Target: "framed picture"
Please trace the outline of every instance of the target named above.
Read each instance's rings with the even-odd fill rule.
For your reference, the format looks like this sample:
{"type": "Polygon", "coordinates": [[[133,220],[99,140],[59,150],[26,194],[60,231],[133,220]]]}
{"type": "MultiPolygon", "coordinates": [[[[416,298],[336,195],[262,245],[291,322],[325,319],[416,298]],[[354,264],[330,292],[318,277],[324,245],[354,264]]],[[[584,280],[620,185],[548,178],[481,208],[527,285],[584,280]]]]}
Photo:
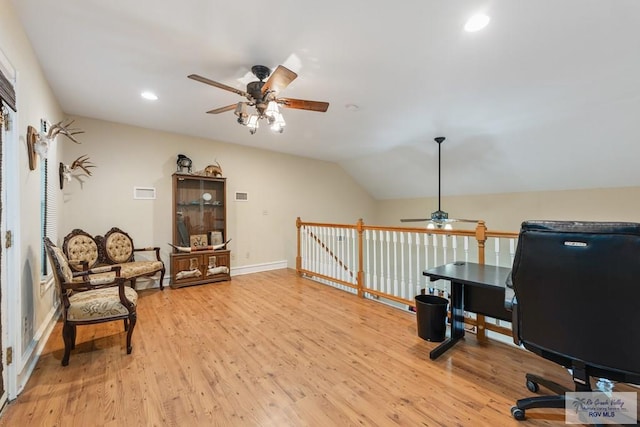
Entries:
{"type": "Polygon", "coordinates": [[[191,235],[190,238],[190,246],[193,247],[200,247],[207,246],[207,238],[206,234],[197,234],[195,235],[191,235]]]}
{"type": "Polygon", "coordinates": [[[210,244],[213,245],[218,245],[224,243],[223,236],[224,238],[223,233],[222,231],[214,231],[210,232],[210,244]]]}

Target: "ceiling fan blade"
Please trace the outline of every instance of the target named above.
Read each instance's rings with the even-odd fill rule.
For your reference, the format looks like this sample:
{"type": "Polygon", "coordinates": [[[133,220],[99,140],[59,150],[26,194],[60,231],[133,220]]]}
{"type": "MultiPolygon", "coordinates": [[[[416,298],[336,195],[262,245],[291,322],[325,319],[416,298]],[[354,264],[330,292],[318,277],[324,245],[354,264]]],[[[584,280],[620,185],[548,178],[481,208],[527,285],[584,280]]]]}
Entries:
{"type": "Polygon", "coordinates": [[[431,219],[426,218],[422,218],[420,219],[400,219],[401,222],[418,222],[431,221],[431,219]]]}
{"type": "Polygon", "coordinates": [[[264,94],[268,91],[272,91],[278,93],[285,89],[293,80],[297,78],[297,74],[294,72],[281,65],[279,65],[262,87],[262,93],[264,94]]]}
{"type": "Polygon", "coordinates": [[[476,223],[479,221],[477,220],[469,219],[453,218],[455,219],[450,219],[447,221],[452,222],[461,222],[476,223]]]}
{"type": "Polygon", "coordinates": [[[225,90],[235,93],[242,96],[249,97],[249,94],[246,92],[232,87],[212,80],[195,74],[192,74],[188,76],[188,78],[219,88],[225,90]]]}
{"type": "Polygon", "coordinates": [[[287,98],[278,98],[277,102],[288,108],[305,110],[321,112],[326,112],[330,104],[326,102],[313,101],[297,99],[287,98]]]}
{"type": "Polygon", "coordinates": [[[213,109],[209,111],[206,112],[209,114],[217,114],[222,113],[228,111],[234,110],[236,108],[237,104],[232,104],[227,106],[218,108],[217,109],[213,109]]]}

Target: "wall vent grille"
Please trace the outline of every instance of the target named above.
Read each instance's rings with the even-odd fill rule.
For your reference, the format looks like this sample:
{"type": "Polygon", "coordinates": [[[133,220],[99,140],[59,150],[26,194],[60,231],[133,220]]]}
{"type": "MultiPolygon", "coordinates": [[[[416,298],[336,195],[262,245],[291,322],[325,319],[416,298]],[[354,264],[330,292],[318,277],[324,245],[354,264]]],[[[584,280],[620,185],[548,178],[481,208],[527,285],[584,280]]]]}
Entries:
{"type": "Polygon", "coordinates": [[[235,201],[248,201],[248,193],[246,192],[235,192],[235,201]]]}
{"type": "Polygon", "coordinates": [[[137,200],[152,200],[156,199],[156,189],[152,187],[134,187],[133,190],[133,198],[137,200]]]}

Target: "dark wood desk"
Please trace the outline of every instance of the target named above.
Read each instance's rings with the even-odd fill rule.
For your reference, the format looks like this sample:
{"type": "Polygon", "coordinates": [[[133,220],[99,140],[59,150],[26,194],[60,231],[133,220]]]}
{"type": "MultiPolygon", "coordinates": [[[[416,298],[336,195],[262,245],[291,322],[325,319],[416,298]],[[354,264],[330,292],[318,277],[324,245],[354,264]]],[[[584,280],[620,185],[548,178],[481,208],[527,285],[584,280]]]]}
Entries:
{"type": "Polygon", "coordinates": [[[506,280],[511,270],[510,268],[466,262],[455,262],[423,271],[423,275],[428,276],[433,281],[442,279],[451,281],[451,320],[450,337],[430,352],[430,359],[436,359],[464,336],[464,310],[468,311],[510,321],[511,317],[510,313],[504,308],[506,280]]]}

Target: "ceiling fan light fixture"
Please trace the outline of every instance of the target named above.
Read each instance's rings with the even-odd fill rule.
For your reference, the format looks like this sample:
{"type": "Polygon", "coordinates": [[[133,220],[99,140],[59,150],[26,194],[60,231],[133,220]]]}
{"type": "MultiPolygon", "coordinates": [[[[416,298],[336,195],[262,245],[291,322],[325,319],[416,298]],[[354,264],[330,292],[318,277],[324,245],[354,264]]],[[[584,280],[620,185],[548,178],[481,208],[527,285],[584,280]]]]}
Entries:
{"type": "Polygon", "coordinates": [[[441,222],[448,219],[448,213],[441,210],[436,210],[438,211],[434,211],[431,215],[431,220],[437,222],[441,222]]]}
{"type": "Polygon", "coordinates": [[[247,118],[248,116],[246,103],[242,102],[238,102],[235,109],[234,114],[239,117],[238,118],[237,120],[239,124],[246,125],[247,123],[247,118]]]}
{"type": "Polygon", "coordinates": [[[277,103],[274,101],[270,101],[265,112],[265,115],[269,118],[273,118],[275,119],[279,113],[279,109],[277,103]]]}
{"type": "Polygon", "coordinates": [[[286,123],[282,114],[278,112],[276,116],[275,116],[272,124],[271,125],[271,130],[275,132],[282,133],[283,133],[286,123]]]}
{"type": "Polygon", "coordinates": [[[254,114],[251,114],[248,119],[246,126],[248,127],[251,134],[255,134],[256,130],[259,128],[259,124],[258,119],[259,121],[259,116],[254,114]]]}

